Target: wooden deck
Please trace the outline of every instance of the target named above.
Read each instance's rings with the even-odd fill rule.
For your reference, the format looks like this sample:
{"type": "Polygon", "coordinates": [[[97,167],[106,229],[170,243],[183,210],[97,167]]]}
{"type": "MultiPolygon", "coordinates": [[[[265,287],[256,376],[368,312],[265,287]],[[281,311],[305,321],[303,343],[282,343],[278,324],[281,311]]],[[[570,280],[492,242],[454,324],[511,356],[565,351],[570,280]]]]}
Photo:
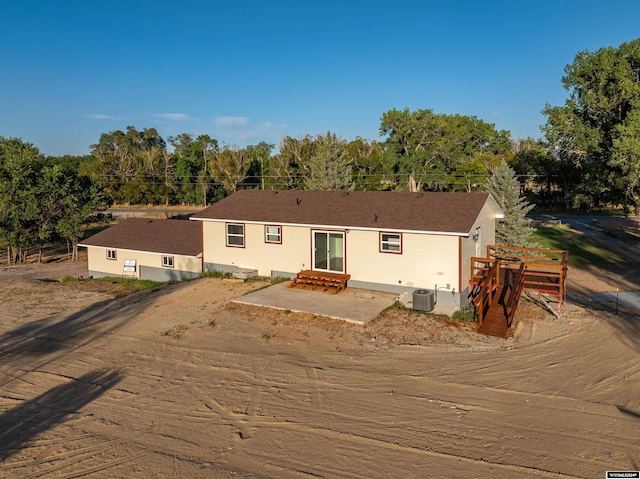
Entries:
{"type": "Polygon", "coordinates": [[[319,289],[325,292],[330,291],[334,293],[338,293],[347,287],[347,282],[350,278],[350,275],[337,273],[325,272],[309,270],[305,270],[298,273],[290,285],[290,287],[304,288],[314,290],[319,289]]]}
{"type": "Polygon", "coordinates": [[[522,290],[530,290],[557,297],[558,311],[553,313],[559,317],[562,304],[566,301],[566,281],[568,252],[561,250],[551,250],[497,246],[488,246],[487,258],[471,258],[471,300],[476,308],[476,317],[479,333],[507,338],[511,333],[514,318],[522,290]]]}

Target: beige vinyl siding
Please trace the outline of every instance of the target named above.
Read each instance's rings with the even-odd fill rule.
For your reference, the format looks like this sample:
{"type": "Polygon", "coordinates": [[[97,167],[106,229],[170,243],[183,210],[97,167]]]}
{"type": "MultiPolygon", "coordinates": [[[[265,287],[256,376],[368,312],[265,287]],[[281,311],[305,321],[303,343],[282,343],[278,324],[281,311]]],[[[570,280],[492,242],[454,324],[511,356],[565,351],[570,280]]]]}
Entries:
{"type": "MultiPolygon", "coordinates": [[[[265,242],[265,224],[245,224],[245,244],[243,248],[226,246],[226,231],[224,222],[203,221],[204,253],[204,263],[210,263],[236,266],[240,268],[258,269],[258,275],[270,276],[273,270],[278,271],[296,273],[305,269],[311,269],[311,238],[310,227],[283,226],[281,230],[282,244],[265,242]]],[[[240,222],[231,222],[235,224],[240,224],[240,222]]]]}
{"type": "Polygon", "coordinates": [[[487,204],[485,204],[469,233],[469,237],[462,238],[461,273],[461,282],[460,287],[463,292],[468,286],[469,288],[471,263],[470,258],[475,256],[486,257],[487,251],[487,246],[495,244],[495,230],[496,220],[494,215],[487,204]],[[481,233],[479,244],[479,254],[476,256],[476,244],[471,237],[475,234],[477,227],[480,227],[481,233]]]}
{"type": "Polygon", "coordinates": [[[402,254],[379,252],[380,244],[379,231],[350,230],[346,237],[347,273],[351,275],[352,280],[392,285],[397,286],[434,289],[435,285],[444,286],[448,283],[453,289],[458,283],[458,237],[410,233],[402,233],[402,254]]]}
{"type": "MultiPolygon", "coordinates": [[[[346,273],[351,275],[352,280],[396,286],[433,289],[437,283],[439,287],[450,283],[450,288],[456,288],[459,283],[458,252],[458,236],[450,236],[408,233],[402,233],[402,254],[380,252],[380,240],[379,231],[366,231],[350,229],[345,235],[346,247],[346,273]]],[[[204,242],[204,262],[259,270],[257,274],[268,276],[274,271],[297,273],[302,270],[312,269],[311,235],[313,230],[325,230],[321,228],[282,226],[282,244],[264,243],[264,224],[245,224],[245,248],[226,247],[225,223],[205,221],[203,226],[204,242]]]]}
{"type": "Polygon", "coordinates": [[[88,270],[101,273],[107,276],[123,276],[124,260],[136,260],[136,270],[135,275],[127,272],[127,276],[139,277],[141,266],[156,268],[162,268],[162,256],[173,256],[174,260],[174,264],[173,268],[163,268],[167,270],[184,271],[195,273],[200,273],[202,270],[202,262],[200,258],[171,254],[143,252],[91,246],[87,246],[88,262],[88,270]],[[108,260],[106,256],[107,249],[115,249],[117,253],[117,260],[108,260]]]}
{"type": "MultiPolygon", "coordinates": [[[[396,286],[433,289],[437,283],[439,289],[448,285],[462,293],[469,285],[470,258],[476,255],[475,244],[472,237],[477,227],[481,227],[480,256],[485,256],[487,245],[495,243],[495,217],[486,203],[466,238],[455,235],[444,235],[402,232],[402,254],[380,252],[380,232],[351,229],[334,229],[345,232],[346,250],[346,273],[351,275],[351,280],[396,286]]],[[[227,247],[225,222],[203,221],[204,247],[204,262],[258,270],[259,275],[269,276],[274,271],[295,273],[307,269],[312,269],[311,235],[313,230],[324,230],[305,226],[282,226],[282,244],[265,243],[265,224],[245,224],[245,247],[227,247]]]]}
{"type": "MultiPolygon", "coordinates": [[[[91,246],[87,246],[88,267],[88,271],[99,272],[107,276],[120,276],[123,274],[124,260],[130,258],[126,258],[124,252],[116,249],[116,260],[111,260],[107,259],[107,249],[115,249],[113,248],[108,248],[91,246]]],[[[135,276],[137,278],[137,271],[135,276]]]]}

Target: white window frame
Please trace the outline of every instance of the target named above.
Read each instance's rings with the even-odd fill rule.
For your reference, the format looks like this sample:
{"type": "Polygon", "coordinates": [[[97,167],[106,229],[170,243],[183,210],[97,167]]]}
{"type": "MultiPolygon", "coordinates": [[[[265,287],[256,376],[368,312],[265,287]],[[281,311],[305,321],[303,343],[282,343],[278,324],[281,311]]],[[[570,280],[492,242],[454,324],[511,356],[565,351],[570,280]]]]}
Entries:
{"type": "Polygon", "coordinates": [[[398,233],[380,232],[379,240],[380,242],[380,252],[385,253],[398,254],[402,254],[402,233],[398,233]],[[397,240],[393,240],[389,237],[397,237],[397,240]],[[383,239],[386,235],[388,239],[383,239]],[[392,248],[397,247],[397,250],[392,248]]]}
{"type": "Polygon", "coordinates": [[[225,228],[226,246],[230,247],[245,248],[245,224],[241,223],[226,223],[225,228]],[[242,233],[238,234],[239,233],[230,233],[229,228],[232,226],[238,226],[242,228],[242,233]],[[230,243],[230,238],[241,238],[241,244],[230,243]]]}
{"type": "Polygon", "coordinates": [[[106,249],[106,259],[109,260],[113,260],[113,261],[117,260],[117,250],[115,249],[106,249]]]}
{"type": "Polygon", "coordinates": [[[174,266],[174,256],[166,255],[162,255],[161,258],[162,263],[162,267],[171,268],[175,267],[174,266]]]}
{"type": "Polygon", "coordinates": [[[265,243],[278,244],[282,243],[282,225],[265,225],[265,243]],[[269,228],[277,228],[277,233],[269,232],[269,228]],[[271,237],[277,237],[276,240],[269,238],[271,237]]]}

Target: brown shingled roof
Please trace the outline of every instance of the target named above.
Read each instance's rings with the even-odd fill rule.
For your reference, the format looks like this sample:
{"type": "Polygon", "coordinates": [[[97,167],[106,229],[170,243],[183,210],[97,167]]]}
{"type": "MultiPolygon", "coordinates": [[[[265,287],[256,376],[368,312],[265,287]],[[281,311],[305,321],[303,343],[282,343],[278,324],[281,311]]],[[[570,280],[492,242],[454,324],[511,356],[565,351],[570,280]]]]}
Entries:
{"type": "Polygon", "coordinates": [[[364,191],[325,191],[291,190],[279,191],[257,190],[241,190],[196,214],[191,218],[204,220],[247,221],[281,224],[295,224],[392,230],[400,230],[468,234],[485,203],[490,200],[496,213],[501,214],[500,208],[487,193],[447,193],[429,192],[423,193],[364,191]]]}
{"type": "Polygon", "coordinates": [[[202,225],[198,222],[183,220],[153,219],[144,218],[129,218],[81,242],[79,246],[94,246],[179,255],[196,256],[202,253],[202,225]]]}

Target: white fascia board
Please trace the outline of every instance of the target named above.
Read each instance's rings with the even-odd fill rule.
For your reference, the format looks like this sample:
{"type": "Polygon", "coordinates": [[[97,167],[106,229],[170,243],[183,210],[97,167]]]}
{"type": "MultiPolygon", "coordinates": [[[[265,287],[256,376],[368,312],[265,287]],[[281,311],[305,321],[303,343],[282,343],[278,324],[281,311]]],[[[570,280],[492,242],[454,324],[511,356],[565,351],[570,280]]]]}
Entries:
{"type": "Polygon", "coordinates": [[[107,249],[112,249],[125,252],[138,253],[154,254],[164,256],[176,256],[188,258],[202,258],[202,252],[194,256],[192,255],[179,254],[175,253],[161,252],[152,251],[138,250],[108,246],[85,245],[79,243],[78,246],[98,248],[107,249]]]}
{"type": "Polygon", "coordinates": [[[314,229],[333,230],[337,229],[342,230],[374,231],[379,232],[402,233],[424,234],[448,236],[457,236],[468,237],[470,233],[446,232],[437,231],[415,230],[380,228],[376,228],[353,226],[326,225],[291,223],[284,223],[276,221],[269,222],[257,221],[221,219],[199,218],[193,218],[191,219],[202,221],[223,223],[242,224],[267,225],[276,225],[298,227],[306,227],[314,229]]]}
{"type": "Polygon", "coordinates": [[[494,212],[494,217],[497,219],[501,219],[505,217],[505,213],[504,212],[493,196],[489,193],[489,195],[487,199],[487,203],[489,203],[494,212]]]}

